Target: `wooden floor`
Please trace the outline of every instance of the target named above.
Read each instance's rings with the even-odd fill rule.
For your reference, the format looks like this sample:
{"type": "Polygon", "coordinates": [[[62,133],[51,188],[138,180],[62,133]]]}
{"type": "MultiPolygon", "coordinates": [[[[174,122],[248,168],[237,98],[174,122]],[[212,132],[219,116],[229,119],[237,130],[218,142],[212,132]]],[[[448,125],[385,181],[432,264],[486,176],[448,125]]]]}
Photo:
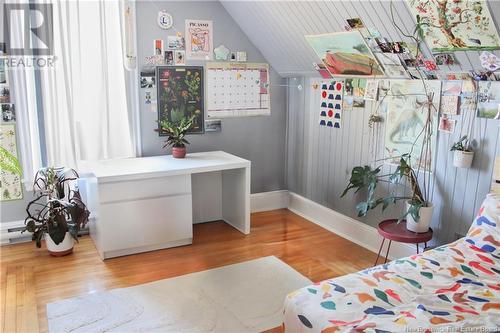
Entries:
{"type": "MultiPolygon", "coordinates": [[[[287,210],[279,210],[252,214],[252,226],[250,235],[245,236],[223,222],[216,222],[194,225],[194,245],[122,257],[101,261],[90,238],[85,235],[75,247],[74,253],[68,256],[59,258],[51,257],[44,248],[38,250],[32,242],[1,247],[1,283],[0,326],[3,332],[47,332],[46,304],[54,301],[92,292],[131,286],[271,255],[276,256],[313,281],[317,281],[342,275],[369,267],[374,263],[375,254],[314,224],[287,210]]],[[[279,327],[272,332],[281,332],[279,327]]]]}

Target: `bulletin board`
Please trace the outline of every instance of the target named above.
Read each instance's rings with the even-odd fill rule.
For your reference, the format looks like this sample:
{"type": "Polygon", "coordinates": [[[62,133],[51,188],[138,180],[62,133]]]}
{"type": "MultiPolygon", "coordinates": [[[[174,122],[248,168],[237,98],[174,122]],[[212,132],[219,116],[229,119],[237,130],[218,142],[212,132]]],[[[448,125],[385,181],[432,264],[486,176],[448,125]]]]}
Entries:
{"type": "Polygon", "coordinates": [[[209,118],[245,117],[249,116],[270,115],[270,94],[269,65],[264,63],[211,62],[206,64],[206,78],[207,114],[209,118]]]}

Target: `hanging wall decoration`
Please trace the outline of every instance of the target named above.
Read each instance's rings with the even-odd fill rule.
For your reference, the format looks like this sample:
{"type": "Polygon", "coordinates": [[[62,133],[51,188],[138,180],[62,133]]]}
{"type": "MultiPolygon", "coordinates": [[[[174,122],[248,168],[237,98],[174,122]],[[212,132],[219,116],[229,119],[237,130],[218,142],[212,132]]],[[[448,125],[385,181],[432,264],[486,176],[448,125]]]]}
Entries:
{"type": "Polygon", "coordinates": [[[352,96],[352,104],[353,108],[365,108],[365,102],[364,98],[366,85],[366,79],[358,78],[352,79],[346,79],[344,82],[344,96],[352,96]]]}
{"type": "MultiPolygon", "coordinates": [[[[420,160],[419,152],[421,152],[424,145],[422,131],[428,119],[428,99],[427,94],[431,93],[433,97],[432,103],[433,107],[433,112],[432,117],[434,133],[438,124],[436,120],[440,100],[441,82],[437,81],[428,81],[424,82],[419,80],[393,80],[390,85],[390,89],[385,99],[387,103],[386,129],[385,140],[385,149],[389,158],[388,162],[392,164],[398,164],[402,154],[413,152],[411,160],[412,165],[416,167],[420,164],[423,170],[431,171],[431,160],[426,160],[427,164],[420,160]]],[[[436,136],[432,135],[430,144],[431,152],[435,153],[436,141],[436,136]]]]}
{"type": "Polygon", "coordinates": [[[180,35],[168,36],[167,39],[167,48],[171,50],[184,50],[185,48],[185,40],[181,33],[180,35]]]}
{"type": "Polygon", "coordinates": [[[378,96],[378,85],[379,81],[377,80],[367,80],[365,91],[364,99],[369,100],[377,100],[378,96]]]}
{"type": "Polygon", "coordinates": [[[0,201],[17,200],[22,198],[22,184],[21,182],[22,172],[17,153],[16,137],[15,124],[2,124],[0,127],[0,201]]]}
{"type": "Polygon", "coordinates": [[[189,131],[189,133],[203,133],[204,116],[203,83],[203,67],[197,66],[159,66],[156,73],[158,106],[158,122],[165,119],[175,123],[179,122],[184,118],[195,116],[192,128],[189,131]]]}
{"type": "Polygon", "coordinates": [[[496,55],[492,53],[487,51],[483,51],[480,56],[481,66],[485,69],[489,71],[495,71],[500,69],[500,60],[496,55]]]}
{"type": "Polygon", "coordinates": [[[443,81],[442,88],[442,95],[440,105],[440,110],[442,114],[457,115],[458,113],[460,96],[462,88],[462,81],[454,80],[456,81],[443,81]]]}
{"type": "Polygon", "coordinates": [[[433,52],[440,52],[466,50],[491,50],[500,49],[500,40],[489,10],[485,0],[469,1],[440,1],[418,0],[406,0],[413,15],[420,20],[426,42],[433,52]]]}
{"type": "Polygon", "coordinates": [[[204,20],[188,20],[185,21],[186,50],[186,55],[187,59],[196,60],[213,60],[213,22],[204,20]]]}
{"type": "Polygon", "coordinates": [[[222,45],[221,45],[214,49],[215,60],[224,60],[224,61],[228,60],[229,55],[230,51],[226,46],[222,45]]]}
{"type": "Polygon", "coordinates": [[[342,106],[344,84],[343,81],[330,80],[326,81],[322,81],[321,88],[321,93],[320,116],[319,125],[324,126],[336,128],[341,128],[342,106]]]}
{"type": "Polygon", "coordinates": [[[439,131],[444,132],[451,134],[455,131],[455,128],[456,120],[450,119],[446,116],[441,116],[443,117],[440,117],[438,129],[439,131]]]}
{"type": "Polygon", "coordinates": [[[363,37],[360,32],[355,30],[355,31],[342,32],[304,36],[310,45],[325,65],[329,72],[334,76],[379,76],[385,74],[365,42],[363,37]]]}
{"type": "Polygon", "coordinates": [[[479,81],[478,84],[478,96],[477,115],[479,118],[500,119],[500,82],[496,81],[479,81]]]}

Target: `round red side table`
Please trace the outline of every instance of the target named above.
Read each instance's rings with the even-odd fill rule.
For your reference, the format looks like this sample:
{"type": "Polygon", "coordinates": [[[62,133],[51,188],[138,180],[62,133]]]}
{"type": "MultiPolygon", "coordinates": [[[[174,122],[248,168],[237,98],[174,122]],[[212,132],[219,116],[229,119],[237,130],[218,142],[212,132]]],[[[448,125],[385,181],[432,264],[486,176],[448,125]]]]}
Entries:
{"type": "Polygon", "coordinates": [[[426,233],[418,233],[411,231],[406,228],[406,220],[402,220],[398,224],[398,219],[388,219],[380,222],[377,228],[378,232],[383,238],[381,245],[378,252],[376,261],[375,262],[375,266],[377,265],[385,240],[388,239],[389,241],[384,263],[386,263],[392,241],[404,243],[416,244],[417,254],[419,253],[419,249],[418,245],[423,242],[427,248],[427,242],[432,239],[433,233],[431,227],[426,233]]]}

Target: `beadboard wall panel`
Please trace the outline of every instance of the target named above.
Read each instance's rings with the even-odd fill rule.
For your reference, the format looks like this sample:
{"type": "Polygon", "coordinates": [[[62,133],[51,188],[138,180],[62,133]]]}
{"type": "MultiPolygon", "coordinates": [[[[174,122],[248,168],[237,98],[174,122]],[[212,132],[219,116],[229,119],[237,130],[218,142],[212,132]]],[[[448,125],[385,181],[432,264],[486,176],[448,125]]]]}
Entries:
{"type": "MultiPolygon", "coordinates": [[[[393,41],[410,41],[392,24],[391,1],[393,5],[394,20],[406,35],[412,33],[415,22],[404,0],[352,0],[318,1],[245,1],[222,0],[221,3],[253,43],[262,53],[269,63],[283,76],[293,77],[299,75],[315,74],[313,63],[321,61],[305,40],[304,35],[344,31],[347,18],[360,17],[367,27],[374,27],[385,37],[393,41]]],[[[455,52],[459,65],[455,66],[444,66],[446,71],[468,71],[472,69],[480,70],[479,52],[475,51],[455,52]]],[[[500,21],[500,1],[488,0],[488,6],[498,29],[500,21]]],[[[429,55],[429,50],[424,46],[423,53],[429,55]]],[[[500,57],[500,51],[493,52],[500,57]]]]}
{"type": "MultiPolygon", "coordinates": [[[[383,173],[395,171],[395,166],[372,162],[384,157],[384,139],[385,129],[384,122],[370,130],[368,123],[369,114],[377,107],[378,102],[367,102],[365,109],[357,109],[343,112],[342,129],[335,129],[319,126],[320,90],[312,87],[321,82],[319,78],[289,78],[288,105],[287,152],[287,186],[289,190],[339,212],[374,226],[382,219],[400,217],[403,212],[403,204],[392,205],[382,214],[380,210],[371,211],[367,217],[356,217],[355,204],[365,193],[349,194],[342,198],[340,196],[348,181],[351,169],[358,165],[383,165],[383,173]],[[298,90],[297,85],[302,85],[304,89],[298,90]]],[[[460,169],[453,167],[453,153],[449,151],[452,144],[460,137],[465,115],[454,116],[457,121],[455,133],[451,134],[437,131],[437,144],[435,154],[435,169],[431,175],[430,198],[435,205],[435,209],[432,225],[436,235],[434,241],[439,244],[449,242],[466,233],[482,201],[490,189],[495,156],[500,155],[499,141],[499,120],[475,119],[473,135],[478,144],[472,169],[460,169]]],[[[387,194],[390,190],[400,194],[408,194],[408,190],[383,183],[377,187],[377,194],[387,194]]],[[[380,113],[385,119],[385,112],[380,113]]]]}

